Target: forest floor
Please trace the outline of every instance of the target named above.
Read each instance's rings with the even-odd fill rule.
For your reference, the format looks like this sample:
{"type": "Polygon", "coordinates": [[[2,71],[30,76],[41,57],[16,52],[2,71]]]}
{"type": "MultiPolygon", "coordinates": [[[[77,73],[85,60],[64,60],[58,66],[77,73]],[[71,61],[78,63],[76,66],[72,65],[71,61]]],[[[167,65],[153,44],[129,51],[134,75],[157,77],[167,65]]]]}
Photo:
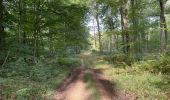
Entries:
{"type": "Polygon", "coordinates": [[[110,77],[103,74],[103,71],[108,70],[110,69],[106,68],[96,68],[95,64],[96,66],[97,64],[99,59],[98,58],[88,54],[82,54],[80,57],[82,62],[82,66],[78,67],[80,68],[75,68],[71,70],[69,75],[62,83],[56,91],[53,96],[53,100],[136,100],[137,98],[138,97],[134,94],[123,91],[118,90],[116,85],[114,83],[110,77]]]}
{"type": "Polygon", "coordinates": [[[28,65],[24,60],[20,59],[15,62],[12,62],[7,65],[4,70],[1,70],[3,76],[0,76],[0,100],[137,100],[170,100],[170,78],[168,74],[158,73],[153,73],[148,71],[144,71],[139,68],[139,66],[143,67],[144,66],[139,64],[141,63],[133,64],[133,66],[129,66],[124,63],[113,63],[106,61],[107,55],[102,55],[95,53],[85,53],[83,54],[69,57],[61,58],[46,58],[45,60],[41,60],[34,65],[28,65]]]}

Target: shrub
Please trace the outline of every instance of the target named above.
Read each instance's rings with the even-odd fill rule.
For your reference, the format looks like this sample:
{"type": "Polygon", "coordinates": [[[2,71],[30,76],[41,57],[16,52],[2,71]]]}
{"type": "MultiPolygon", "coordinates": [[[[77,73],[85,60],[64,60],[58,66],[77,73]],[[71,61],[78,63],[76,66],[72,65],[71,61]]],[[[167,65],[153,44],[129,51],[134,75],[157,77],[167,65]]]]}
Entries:
{"type": "Polygon", "coordinates": [[[157,58],[152,59],[154,60],[149,60],[139,61],[134,63],[133,66],[139,68],[140,70],[147,71],[154,73],[160,73],[158,72],[166,73],[170,73],[170,56],[167,55],[163,55],[157,58]]]}
{"type": "Polygon", "coordinates": [[[127,57],[126,55],[122,54],[115,54],[113,55],[104,57],[104,61],[105,60],[109,62],[115,64],[119,64],[117,65],[121,64],[122,66],[122,63],[125,67],[127,65],[131,65],[131,63],[134,62],[133,58],[131,57],[127,57]]]}
{"type": "Polygon", "coordinates": [[[170,75],[170,56],[168,55],[163,55],[165,56],[161,56],[155,64],[153,68],[157,70],[158,71],[162,72],[163,73],[169,73],[170,75]]]}
{"type": "Polygon", "coordinates": [[[79,59],[77,58],[73,58],[69,57],[71,58],[67,57],[68,58],[63,57],[59,57],[58,60],[57,60],[59,65],[62,66],[68,66],[72,67],[72,66],[76,67],[81,65],[81,63],[79,59]]]}

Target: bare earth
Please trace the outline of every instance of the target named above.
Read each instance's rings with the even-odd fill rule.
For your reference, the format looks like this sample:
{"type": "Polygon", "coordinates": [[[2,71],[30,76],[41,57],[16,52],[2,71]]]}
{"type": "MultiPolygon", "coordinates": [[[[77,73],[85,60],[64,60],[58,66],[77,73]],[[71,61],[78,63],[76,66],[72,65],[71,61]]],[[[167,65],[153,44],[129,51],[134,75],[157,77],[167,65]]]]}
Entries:
{"type": "Polygon", "coordinates": [[[52,100],[136,100],[137,98],[137,97],[131,94],[119,91],[116,88],[115,90],[115,86],[109,79],[109,78],[102,76],[102,71],[101,70],[91,69],[80,68],[76,68],[71,71],[69,76],[65,79],[58,89],[57,89],[52,98],[52,100]],[[87,87],[87,83],[85,82],[84,77],[87,73],[91,75],[92,79],[94,80],[95,88],[99,95],[99,98],[94,98],[93,94],[94,94],[91,90],[91,89],[87,87]]]}

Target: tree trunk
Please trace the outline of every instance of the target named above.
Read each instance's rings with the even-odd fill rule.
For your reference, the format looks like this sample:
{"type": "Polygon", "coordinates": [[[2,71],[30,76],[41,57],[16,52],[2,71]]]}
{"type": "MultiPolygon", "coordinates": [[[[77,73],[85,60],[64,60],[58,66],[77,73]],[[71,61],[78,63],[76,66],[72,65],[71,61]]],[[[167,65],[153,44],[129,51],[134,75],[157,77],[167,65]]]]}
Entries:
{"type": "Polygon", "coordinates": [[[109,52],[112,53],[112,36],[114,35],[110,34],[109,37],[109,52]]]}
{"type": "Polygon", "coordinates": [[[124,12],[123,21],[124,25],[124,29],[126,40],[126,54],[128,58],[130,55],[130,43],[129,45],[130,41],[130,38],[128,30],[128,10],[125,6],[124,12]]]}
{"type": "Polygon", "coordinates": [[[125,36],[125,42],[126,42],[125,46],[125,50],[127,58],[131,57],[130,56],[130,38],[128,28],[128,7],[129,9],[128,4],[129,0],[125,0],[123,1],[122,10],[122,20],[123,22],[122,23],[123,27],[122,25],[123,32],[125,36]]]}
{"type": "Polygon", "coordinates": [[[131,0],[131,5],[132,13],[132,17],[131,21],[132,19],[133,29],[133,34],[134,38],[133,36],[134,47],[133,45],[134,49],[133,47],[134,53],[136,58],[140,58],[139,57],[141,53],[141,36],[139,35],[141,35],[138,30],[138,18],[135,16],[137,16],[136,13],[137,15],[136,9],[137,1],[133,0],[131,0]]]}
{"type": "Polygon", "coordinates": [[[34,20],[35,20],[34,27],[34,31],[33,36],[34,40],[33,45],[34,45],[33,52],[33,56],[36,57],[38,56],[38,52],[39,48],[38,49],[39,41],[39,37],[40,27],[39,23],[40,25],[40,17],[38,13],[39,11],[40,4],[40,0],[38,0],[38,1],[37,5],[35,1],[34,4],[34,15],[35,13],[34,20]]]}
{"type": "Polygon", "coordinates": [[[22,14],[20,15],[22,15],[21,19],[22,23],[22,30],[23,28],[22,33],[22,42],[23,44],[27,44],[27,35],[25,31],[25,26],[24,25],[26,24],[24,19],[27,17],[26,12],[26,6],[25,8],[26,5],[23,1],[22,3],[22,14]]]}
{"type": "Polygon", "coordinates": [[[96,17],[97,25],[98,29],[99,41],[99,49],[101,54],[103,52],[102,47],[101,36],[100,27],[99,23],[100,25],[99,20],[99,16],[97,12],[96,17]]]}
{"type": "Polygon", "coordinates": [[[19,14],[18,19],[18,29],[17,38],[19,45],[21,43],[22,39],[21,40],[22,34],[22,21],[23,17],[22,19],[23,15],[23,4],[22,0],[19,0],[18,5],[19,14]]]}
{"type": "Polygon", "coordinates": [[[95,29],[96,31],[95,26],[95,20],[93,20],[93,28],[94,34],[93,32],[94,36],[94,49],[96,49],[96,44],[97,46],[96,39],[96,33],[95,29]]]}
{"type": "Polygon", "coordinates": [[[4,9],[3,0],[0,0],[0,51],[3,50],[4,50],[5,46],[5,34],[3,25],[4,13],[4,9]]]}
{"type": "Polygon", "coordinates": [[[122,35],[121,33],[122,37],[122,44],[123,48],[122,46],[123,52],[124,53],[126,53],[125,45],[125,41],[124,28],[124,22],[123,19],[124,17],[123,14],[124,16],[123,11],[123,7],[120,8],[121,21],[121,25],[122,35]]]}
{"type": "Polygon", "coordinates": [[[162,54],[165,50],[166,51],[168,39],[167,28],[166,21],[164,13],[165,8],[164,10],[164,1],[163,0],[159,0],[160,8],[160,29],[161,27],[160,32],[160,51],[162,54]]]}

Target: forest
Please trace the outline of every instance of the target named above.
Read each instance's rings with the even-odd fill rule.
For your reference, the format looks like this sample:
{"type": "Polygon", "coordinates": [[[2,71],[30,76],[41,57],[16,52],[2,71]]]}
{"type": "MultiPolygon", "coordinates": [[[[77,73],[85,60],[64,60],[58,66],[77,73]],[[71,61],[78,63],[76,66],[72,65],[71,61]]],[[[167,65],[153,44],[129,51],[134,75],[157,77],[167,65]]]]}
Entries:
{"type": "Polygon", "coordinates": [[[170,13],[170,0],[0,0],[0,100],[169,100],[170,98],[170,13]]]}

